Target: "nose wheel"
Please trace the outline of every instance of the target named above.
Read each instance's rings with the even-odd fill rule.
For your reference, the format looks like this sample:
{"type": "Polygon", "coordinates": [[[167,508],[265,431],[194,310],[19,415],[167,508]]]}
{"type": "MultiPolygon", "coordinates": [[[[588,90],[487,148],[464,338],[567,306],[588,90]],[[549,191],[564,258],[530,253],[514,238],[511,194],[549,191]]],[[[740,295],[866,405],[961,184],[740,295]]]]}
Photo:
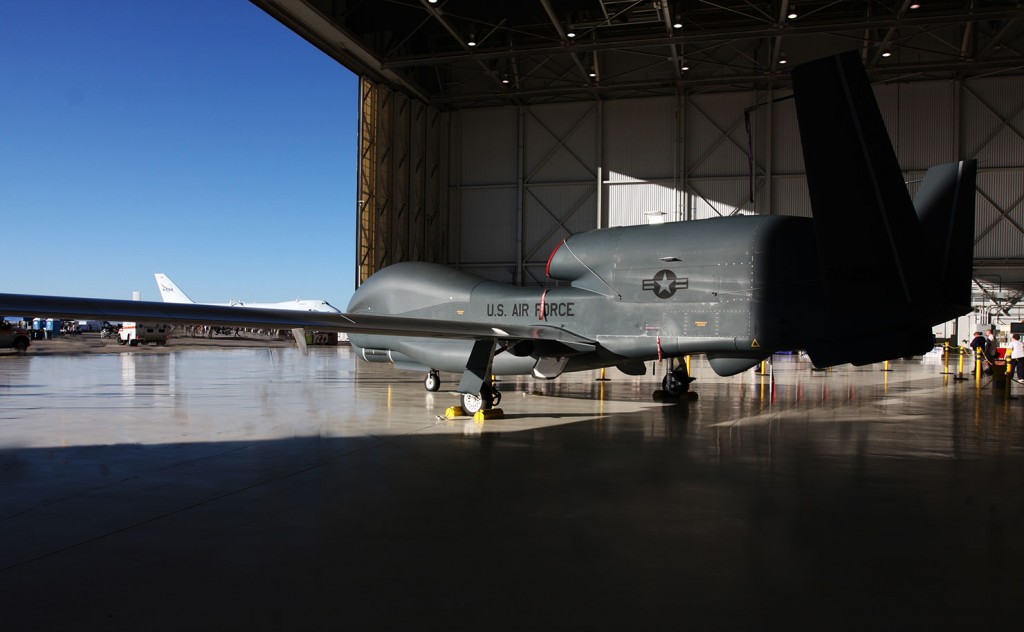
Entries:
{"type": "Polygon", "coordinates": [[[438,372],[435,370],[431,370],[427,375],[424,381],[424,386],[427,391],[432,392],[439,391],[441,383],[438,372]]]}

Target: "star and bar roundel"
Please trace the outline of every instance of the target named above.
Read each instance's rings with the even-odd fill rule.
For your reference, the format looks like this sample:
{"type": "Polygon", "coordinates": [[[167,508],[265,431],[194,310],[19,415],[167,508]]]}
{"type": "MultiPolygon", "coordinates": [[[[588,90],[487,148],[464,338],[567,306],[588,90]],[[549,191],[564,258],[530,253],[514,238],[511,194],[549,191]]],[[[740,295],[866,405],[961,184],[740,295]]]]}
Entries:
{"type": "Polygon", "coordinates": [[[666,269],[656,273],[652,279],[643,279],[643,291],[652,290],[658,299],[667,299],[672,297],[675,293],[677,289],[688,289],[688,279],[684,278],[680,279],[671,271],[666,269]]]}

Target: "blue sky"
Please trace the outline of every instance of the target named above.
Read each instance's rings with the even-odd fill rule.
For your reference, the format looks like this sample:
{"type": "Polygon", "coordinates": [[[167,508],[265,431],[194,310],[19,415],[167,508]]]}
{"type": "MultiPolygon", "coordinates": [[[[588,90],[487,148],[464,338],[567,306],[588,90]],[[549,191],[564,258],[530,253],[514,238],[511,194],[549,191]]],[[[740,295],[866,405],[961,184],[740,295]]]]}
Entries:
{"type": "Polygon", "coordinates": [[[267,302],[322,297],[343,310],[353,290],[357,121],[357,77],[246,0],[179,0],[172,2],[129,0],[0,0],[0,209],[1,292],[124,298],[139,289],[144,300],[159,300],[152,273],[164,272],[198,302],[222,302],[232,299],[267,302]]]}

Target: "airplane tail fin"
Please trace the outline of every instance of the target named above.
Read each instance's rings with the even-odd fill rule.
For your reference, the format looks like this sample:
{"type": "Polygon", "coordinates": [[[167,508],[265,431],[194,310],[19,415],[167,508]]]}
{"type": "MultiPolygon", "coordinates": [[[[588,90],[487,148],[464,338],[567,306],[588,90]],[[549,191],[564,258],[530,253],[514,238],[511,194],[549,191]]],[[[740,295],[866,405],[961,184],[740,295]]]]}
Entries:
{"type": "Polygon", "coordinates": [[[165,275],[157,272],[154,276],[163,301],[170,303],[195,303],[181,290],[165,275]]]}
{"type": "Polygon", "coordinates": [[[792,73],[799,127],[819,253],[831,308],[839,310],[858,305],[869,297],[873,303],[890,305],[917,304],[934,300],[939,285],[928,273],[927,263],[920,254],[925,238],[865,70],[856,52],[839,54],[798,66],[792,73]]]}
{"type": "Polygon", "coordinates": [[[930,168],[915,199],[911,199],[868,77],[855,51],[807,63],[795,68],[792,74],[796,106],[828,316],[834,328],[852,332],[842,343],[822,341],[808,345],[807,350],[818,367],[849,362],[863,364],[925,352],[931,348],[931,327],[968,311],[973,260],[976,162],[971,160],[930,168]],[[879,306],[884,306],[885,320],[869,317],[879,313],[879,306]]]}
{"type": "Polygon", "coordinates": [[[975,159],[935,166],[929,169],[914,200],[915,210],[924,230],[930,261],[934,262],[945,302],[952,307],[964,310],[970,309],[975,225],[975,188],[977,163],[975,159]]]}

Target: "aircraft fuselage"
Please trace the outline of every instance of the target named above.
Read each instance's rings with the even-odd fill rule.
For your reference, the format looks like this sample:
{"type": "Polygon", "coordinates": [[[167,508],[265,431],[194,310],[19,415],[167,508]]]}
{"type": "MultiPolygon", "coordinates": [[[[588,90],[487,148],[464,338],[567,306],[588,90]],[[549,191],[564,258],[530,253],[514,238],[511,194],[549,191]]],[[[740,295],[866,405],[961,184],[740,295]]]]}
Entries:
{"type": "MultiPolygon", "coordinates": [[[[568,356],[565,371],[629,364],[695,352],[707,353],[717,371],[727,375],[750,367],[775,350],[788,348],[804,332],[822,292],[811,219],[784,217],[737,217],[652,226],[606,229],[575,235],[556,247],[547,268],[550,277],[570,284],[547,288],[510,286],[428,263],[400,263],[378,272],[354,294],[348,313],[372,313],[484,323],[561,328],[597,344],[568,351],[561,342],[525,341],[494,357],[493,369],[496,374],[530,374],[540,358],[568,356]]],[[[473,342],[393,336],[351,335],[351,340],[366,360],[389,361],[408,369],[463,371],[473,342]]]]}

